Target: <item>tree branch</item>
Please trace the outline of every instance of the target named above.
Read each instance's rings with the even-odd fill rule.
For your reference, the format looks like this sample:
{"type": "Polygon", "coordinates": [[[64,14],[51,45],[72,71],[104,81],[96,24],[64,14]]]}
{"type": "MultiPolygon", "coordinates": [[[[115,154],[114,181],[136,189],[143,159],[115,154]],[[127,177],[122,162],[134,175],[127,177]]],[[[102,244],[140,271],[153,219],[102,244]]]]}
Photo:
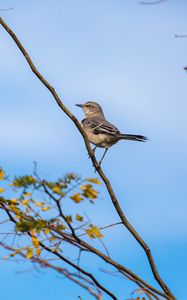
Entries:
{"type": "Polygon", "coordinates": [[[80,239],[79,240],[79,244],[77,244],[77,241],[72,239],[72,236],[67,236],[69,235],[62,232],[60,232],[54,228],[51,228],[51,230],[53,230],[63,237],[65,240],[71,244],[73,244],[76,246],[80,247],[81,244],[85,249],[87,249],[92,253],[96,255],[114,267],[118,270],[122,271],[128,278],[137,283],[144,286],[148,289],[152,290],[155,293],[167,299],[172,299],[171,297],[166,295],[155,288],[153,287],[130,270],[122,265],[118,263],[111,258],[107,256],[101,252],[100,251],[84,241],[80,239]]]}
{"type": "MultiPolygon", "coordinates": [[[[33,257],[29,259],[31,262],[39,264],[42,268],[49,268],[54,270],[63,275],[75,283],[79,285],[85,289],[98,300],[101,300],[101,293],[100,291],[91,280],[89,280],[85,277],[79,274],[74,273],[70,272],[66,269],[52,264],[50,263],[46,260],[36,257],[33,257]],[[96,288],[97,292],[96,294],[90,286],[96,288]],[[74,278],[77,277],[78,279],[74,278]],[[85,283],[81,282],[84,281],[85,283]]],[[[0,242],[0,246],[10,251],[14,251],[17,250],[7,245],[2,242],[0,242]]],[[[24,253],[20,252],[18,254],[24,258],[26,259],[26,255],[24,253]]]]}
{"type": "MultiPolygon", "coordinates": [[[[53,233],[52,236],[59,239],[61,235],[62,239],[70,244],[75,246],[82,250],[91,252],[102,259],[106,262],[113,266],[124,275],[128,278],[136,283],[140,286],[147,290],[149,290],[169,300],[173,299],[153,287],[146,282],[131,271],[122,265],[121,265],[104,254],[78,237],[75,238],[72,234],[68,234],[58,229],[53,226],[48,226],[49,229],[54,232],[56,233],[60,236],[56,236],[53,233]]],[[[9,208],[8,208],[3,204],[1,208],[5,210],[9,217],[11,222],[15,224],[17,224],[17,222],[10,214],[9,208]]],[[[28,220],[27,216],[22,215],[23,220],[28,220]]],[[[57,249],[56,248],[55,252],[51,250],[50,252],[52,253],[56,253],[57,249]]],[[[27,232],[27,235],[31,237],[31,236],[30,232],[27,232]]],[[[44,245],[42,242],[40,244],[44,245]]]]}
{"type": "Polygon", "coordinates": [[[160,4],[169,0],[158,0],[156,1],[151,2],[149,1],[140,1],[139,4],[146,5],[155,5],[160,4]]]}
{"type": "Polygon", "coordinates": [[[59,253],[57,251],[53,251],[48,247],[44,244],[40,242],[41,247],[43,248],[50,253],[54,254],[69,265],[71,266],[83,274],[90,278],[94,282],[96,286],[110,296],[112,299],[117,300],[117,299],[114,294],[113,294],[97,281],[93,274],[86,271],[79,266],[78,266],[59,253]]]}

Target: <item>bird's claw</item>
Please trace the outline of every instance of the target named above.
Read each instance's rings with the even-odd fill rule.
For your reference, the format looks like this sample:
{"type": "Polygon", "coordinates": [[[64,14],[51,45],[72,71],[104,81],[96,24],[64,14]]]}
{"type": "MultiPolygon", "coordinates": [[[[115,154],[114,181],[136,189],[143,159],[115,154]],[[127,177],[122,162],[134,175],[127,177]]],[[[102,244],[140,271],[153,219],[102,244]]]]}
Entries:
{"type": "Polygon", "coordinates": [[[95,174],[97,170],[98,172],[98,170],[101,166],[101,161],[97,162],[97,164],[92,166],[95,168],[94,172],[95,174]]]}
{"type": "Polygon", "coordinates": [[[89,152],[88,154],[88,158],[90,158],[91,159],[94,155],[94,151],[92,149],[90,154],[89,152]]]}

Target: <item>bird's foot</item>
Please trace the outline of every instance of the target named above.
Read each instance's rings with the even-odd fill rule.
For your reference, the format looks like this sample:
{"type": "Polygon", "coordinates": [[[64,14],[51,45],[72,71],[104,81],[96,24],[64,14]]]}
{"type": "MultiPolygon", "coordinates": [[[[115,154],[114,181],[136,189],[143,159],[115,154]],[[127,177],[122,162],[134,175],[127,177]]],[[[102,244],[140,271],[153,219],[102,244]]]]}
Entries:
{"type": "Polygon", "coordinates": [[[102,160],[101,159],[98,163],[99,168],[101,165],[102,160]]]}
{"type": "Polygon", "coordinates": [[[90,154],[89,152],[88,154],[88,158],[90,158],[91,159],[94,155],[94,151],[92,149],[90,154]]]}
{"type": "Polygon", "coordinates": [[[99,161],[99,163],[98,161],[96,165],[93,165],[95,169],[94,172],[95,174],[98,170],[99,168],[100,170],[101,165],[101,161],[99,161]]]}
{"type": "Polygon", "coordinates": [[[91,153],[88,153],[88,158],[93,158],[93,157],[95,154],[96,146],[95,148],[91,149],[91,153]]]}

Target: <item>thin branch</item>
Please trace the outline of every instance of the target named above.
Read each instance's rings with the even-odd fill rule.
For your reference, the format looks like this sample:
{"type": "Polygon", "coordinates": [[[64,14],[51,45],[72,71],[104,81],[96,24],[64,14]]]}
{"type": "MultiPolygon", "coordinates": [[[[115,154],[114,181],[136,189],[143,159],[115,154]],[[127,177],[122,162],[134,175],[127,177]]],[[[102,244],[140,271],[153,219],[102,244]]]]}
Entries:
{"type": "MultiPolygon", "coordinates": [[[[106,262],[113,266],[119,271],[131,280],[135,282],[140,286],[144,286],[143,287],[156,293],[167,299],[172,299],[171,297],[164,294],[147,283],[146,282],[131,271],[125,267],[112,260],[112,259],[105,255],[101,252],[84,241],[79,238],[78,239],[74,237],[71,235],[59,230],[53,226],[48,226],[48,228],[61,236],[62,236],[63,240],[67,242],[71,245],[73,245],[77,247],[83,251],[88,251],[95,254],[101,258],[106,262]]],[[[21,215],[23,219],[28,220],[28,218],[29,217],[21,215]]],[[[15,223],[16,225],[17,221],[12,217],[11,221],[15,223]]],[[[9,208],[4,208],[7,213],[9,212],[9,208]]],[[[61,237],[57,236],[56,236],[52,233],[53,236],[59,239],[61,237]]],[[[31,236],[30,232],[27,232],[27,235],[31,237],[31,236]]],[[[40,241],[41,243],[44,241],[40,241]]]]}
{"type": "Polygon", "coordinates": [[[10,7],[8,8],[0,9],[0,12],[5,11],[9,11],[13,9],[14,9],[14,7],[10,7]]]}
{"type": "MultiPolygon", "coordinates": [[[[39,264],[42,268],[50,268],[56,271],[61,274],[62,274],[69,279],[79,285],[85,289],[92,295],[96,298],[96,299],[101,300],[101,292],[95,286],[92,281],[88,280],[86,277],[70,272],[66,269],[61,267],[56,266],[50,263],[46,260],[37,257],[34,257],[30,258],[31,262],[39,264]],[[97,295],[88,285],[84,284],[86,283],[92,286],[97,289],[97,295]],[[79,278],[77,279],[73,278],[75,277],[79,278]],[[84,281],[85,283],[81,282],[84,281]]],[[[1,246],[6,249],[11,251],[15,251],[16,249],[13,248],[1,242],[0,241],[0,246],[1,246]]],[[[26,255],[24,253],[20,252],[17,254],[25,258],[26,258],[26,255]]]]}
{"type": "Polygon", "coordinates": [[[175,34],[175,37],[178,38],[187,38],[187,34],[175,34]]]}
{"type": "Polygon", "coordinates": [[[144,5],[155,5],[160,4],[169,0],[159,0],[157,1],[152,1],[154,2],[146,1],[139,1],[139,4],[144,5]]]}
{"type": "Polygon", "coordinates": [[[154,292],[163,297],[167,299],[172,299],[171,297],[164,294],[158,290],[153,287],[144,280],[139,277],[134,273],[133,272],[122,265],[118,263],[111,258],[107,256],[101,252],[100,251],[84,241],[79,239],[79,243],[77,245],[77,241],[73,239],[72,240],[72,236],[68,236],[68,234],[66,234],[54,228],[51,228],[51,230],[53,230],[63,237],[63,239],[64,239],[72,245],[73,244],[78,247],[80,247],[81,244],[85,249],[87,249],[92,253],[93,253],[104,260],[106,262],[113,266],[118,270],[122,271],[129,279],[132,278],[134,279],[132,280],[138,282],[154,292]]]}
{"type": "MultiPolygon", "coordinates": [[[[150,289],[145,288],[141,283],[137,281],[133,278],[131,277],[126,274],[125,275],[129,280],[130,280],[137,284],[140,289],[146,293],[147,297],[151,300],[153,300],[150,295],[152,295],[156,300],[160,300],[157,295],[155,295],[152,291],[151,293],[150,289]]],[[[120,278],[124,279],[124,276],[121,276],[115,272],[115,275],[114,273],[104,269],[99,269],[102,271],[107,274],[120,278]]],[[[119,270],[120,273],[124,275],[125,274],[119,270]]]]}
{"type": "Polygon", "coordinates": [[[50,193],[45,184],[45,183],[44,181],[42,185],[45,191],[55,202],[59,211],[59,213],[61,217],[65,222],[71,231],[73,236],[73,237],[79,241],[78,237],[76,236],[75,231],[71,224],[69,222],[68,223],[66,218],[62,211],[60,203],[54,196],[54,195],[50,193]]]}
{"type": "MultiPolygon", "coordinates": [[[[99,226],[99,230],[103,230],[117,225],[124,224],[121,222],[117,222],[106,226],[100,227],[99,226]]],[[[78,237],[86,235],[88,233],[81,233],[83,234],[79,234],[78,237]]]]}
{"type": "Polygon", "coordinates": [[[118,300],[117,299],[113,293],[112,293],[108,290],[102,285],[101,285],[93,275],[93,274],[86,271],[79,266],[78,266],[59,253],[55,251],[54,252],[48,247],[42,243],[40,242],[41,247],[43,248],[50,253],[54,254],[69,265],[76,269],[77,270],[91,279],[99,289],[100,289],[113,299],[116,300],[118,300]]]}
{"type": "MultiPolygon", "coordinates": [[[[117,300],[117,298],[113,294],[97,281],[93,274],[86,271],[69,260],[60,254],[55,250],[56,251],[51,250],[51,249],[41,242],[40,241],[40,246],[47,251],[53,254],[54,254],[61,259],[71,266],[76,269],[83,274],[92,279],[92,280],[99,289],[100,289],[110,296],[113,300],[117,300]]],[[[9,217],[12,222],[17,223],[15,219],[11,216],[10,212],[6,209],[5,205],[3,204],[5,210],[9,217]]],[[[28,235],[31,236],[29,232],[28,231],[28,235]]]]}
{"type": "Polygon", "coordinates": [[[105,184],[111,199],[116,210],[120,218],[124,225],[130,232],[141,246],[144,250],[146,254],[153,274],[155,278],[161,287],[165,292],[171,299],[176,299],[164,281],[163,281],[158,272],[152,255],[150,250],[148,246],[132,226],[128,221],[123,212],[120,206],[116,196],[109,180],[103,172],[94,155],[93,151],[90,146],[86,133],[77,119],[68,109],[62,102],[55,90],[36,68],[27,52],[15,34],[8,26],[3,20],[4,19],[0,18],[0,23],[14,41],[22,53],[30,67],[33,72],[38,78],[52,94],[55,100],[58,105],[64,112],[73,122],[79,131],[83,138],[85,143],[86,148],[92,161],[95,168],[105,184]]]}

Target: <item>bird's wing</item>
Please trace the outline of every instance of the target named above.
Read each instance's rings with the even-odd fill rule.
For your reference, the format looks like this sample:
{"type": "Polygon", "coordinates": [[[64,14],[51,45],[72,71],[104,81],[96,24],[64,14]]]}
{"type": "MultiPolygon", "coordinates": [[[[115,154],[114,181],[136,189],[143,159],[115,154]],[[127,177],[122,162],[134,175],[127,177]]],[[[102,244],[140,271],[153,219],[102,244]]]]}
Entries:
{"type": "Polygon", "coordinates": [[[99,120],[95,118],[87,118],[82,121],[83,126],[85,129],[89,129],[93,130],[93,133],[98,134],[106,134],[110,135],[115,136],[118,134],[120,134],[120,131],[112,124],[106,120],[105,119],[99,120]]]}

